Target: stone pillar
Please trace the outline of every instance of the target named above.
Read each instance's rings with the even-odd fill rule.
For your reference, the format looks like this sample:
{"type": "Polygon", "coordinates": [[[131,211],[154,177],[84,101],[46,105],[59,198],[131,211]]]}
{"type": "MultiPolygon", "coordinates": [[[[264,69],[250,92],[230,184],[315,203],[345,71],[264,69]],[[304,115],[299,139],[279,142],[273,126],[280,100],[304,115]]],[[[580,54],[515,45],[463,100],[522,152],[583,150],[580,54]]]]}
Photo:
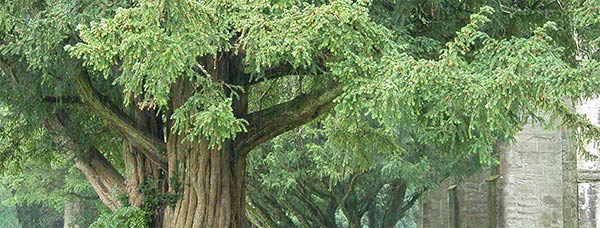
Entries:
{"type": "Polygon", "coordinates": [[[564,225],[566,204],[563,200],[565,192],[564,185],[573,185],[573,182],[567,183],[568,179],[562,179],[565,177],[564,170],[563,153],[570,153],[574,151],[563,151],[563,145],[565,138],[562,131],[554,131],[546,130],[539,126],[528,125],[516,138],[516,143],[501,149],[500,156],[501,163],[499,173],[501,177],[499,185],[500,191],[499,202],[499,227],[569,227],[564,225]]]}
{"type": "Polygon", "coordinates": [[[457,187],[456,185],[452,185],[447,188],[448,194],[448,222],[449,220],[448,228],[460,228],[460,210],[457,193],[457,187]]]}
{"type": "Polygon", "coordinates": [[[460,180],[453,180],[448,182],[451,184],[445,184],[436,190],[430,191],[420,204],[419,213],[420,216],[418,224],[420,228],[440,228],[444,227],[469,228],[482,228],[482,224],[488,224],[487,209],[487,186],[485,180],[490,174],[489,170],[460,180]]]}
{"type": "Polygon", "coordinates": [[[488,219],[487,200],[488,196],[487,191],[486,178],[490,175],[490,171],[489,170],[472,175],[457,182],[457,194],[459,199],[460,215],[460,228],[480,228],[486,224],[488,219]]]}
{"type": "Polygon", "coordinates": [[[487,185],[488,185],[487,198],[487,209],[488,224],[488,228],[496,228],[497,226],[497,195],[496,193],[497,189],[496,180],[498,179],[498,175],[493,175],[486,179],[487,185]]]}
{"type": "MultiPolygon", "coordinates": [[[[577,227],[576,214],[577,207],[576,200],[577,178],[575,153],[565,131],[557,130],[546,130],[541,127],[528,125],[516,138],[516,142],[512,145],[498,147],[500,164],[497,170],[488,170],[456,182],[456,194],[458,198],[460,228],[480,228],[487,225],[493,228],[494,220],[497,228],[528,227],[577,227]],[[494,190],[485,180],[491,176],[497,176],[494,190]]],[[[420,227],[426,228],[435,227],[450,227],[450,222],[447,215],[450,211],[447,197],[439,197],[446,192],[442,189],[429,193],[421,204],[421,218],[420,227]]]]}
{"type": "Polygon", "coordinates": [[[425,195],[420,202],[419,207],[419,215],[420,217],[418,223],[418,228],[444,228],[449,226],[448,215],[449,210],[448,205],[448,195],[447,193],[448,183],[444,183],[437,189],[430,191],[425,195]]]}
{"type": "Polygon", "coordinates": [[[563,186],[562,184],[563,196],[563,227],[578,227],[578,208],[577,206],[578,202],[577,163],[577,153],[573,144],[569,138],[569,131],[562,131],[562,170],[562,178],[563,186]]]}
{"type": "MultiPolygon", "coordinates": [[[[579,227],[585,228],[590,227],[595,228],[600,226],[600,218],[598,197],[600,196],[600,160],[588,160],[585,155],[581,154],[577,158],[578,188],[578,216],[579,227]]],[[[583,102],[580,106],[577,107],[577,112],[586,116],[595,126],[600,126],[600,99],[596,99],[583,102]]],[[[590,155],[595,156],[599,156],[598,148],[593,146],[593,143],[589,143],[585,148],[590,155]]]]}

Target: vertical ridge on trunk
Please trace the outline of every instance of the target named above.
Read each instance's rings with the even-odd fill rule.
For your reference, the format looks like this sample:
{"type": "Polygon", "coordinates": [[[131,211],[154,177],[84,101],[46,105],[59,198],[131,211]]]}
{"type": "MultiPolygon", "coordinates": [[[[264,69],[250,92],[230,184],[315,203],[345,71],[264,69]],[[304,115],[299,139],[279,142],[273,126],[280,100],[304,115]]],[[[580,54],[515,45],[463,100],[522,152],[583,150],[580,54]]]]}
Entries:
{"type": "MultiPolygon", "coordinates": [[[[243,181],[236,181],[235,173],[243,173],[243,167],[235,166],[228,146],[224,146],[220,149],[210,148],[207,140],[202,140],[198,143],[186,143],[180,144],[168,143],[168,151],[184,156],[184,160],[179,161],[178,167],[185,170],[170,172],[179,175],[170,179],[176,178],[183,182],[178,187],[171,181],[169,191],[173,193],[178,192],[184,196],[172,206],[168,206],[165,211],[163,227],[240,227],[243,222],[243,210],[239,209],[243,202],[243,187],[239,186],[243,181]]],[[[182,136],[172,136],[172,140],[178,140],[182,136]]]]}

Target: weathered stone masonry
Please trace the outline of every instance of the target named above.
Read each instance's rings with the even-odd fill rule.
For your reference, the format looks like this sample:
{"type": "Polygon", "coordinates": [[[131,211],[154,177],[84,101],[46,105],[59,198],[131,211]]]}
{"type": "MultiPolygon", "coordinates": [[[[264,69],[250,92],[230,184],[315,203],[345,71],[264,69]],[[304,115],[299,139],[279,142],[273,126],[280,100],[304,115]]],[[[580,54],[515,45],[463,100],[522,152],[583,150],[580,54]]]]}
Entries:
{"type": "MultiPolygon", "coordinates": [[[[438,190],[430,193],[420,205],[419,226],[423,228],[451,227],[470,228],[492,227],[507,228],[533,227],[600,228],[600,161],[591,161],[577,155],[569,138],[569,132],[563,130],[553,131],[546,130],[538,126],[528,126],[516,137],[516,143],[508,146],[502,146],[498,149],[500,165],[460,181],[450,180],[438,190]],[[448,186],[456,185],[458,216],[450,213],[448,186]],[[487,194],[491,191],[489,185],[495,190],[495,197],[487,194]],[[455,221],[451,221],[455,217],[459,217],[455,221]]],[[[592,122],[600,125],[600,100],[591,100],[578,107],[577,111],[587,115],[592,122]]],[[[587,149],[591,154],[598,155],[598,150],[590,145],[587,149]]]]}
{"type": "MultiPolygon", "coordinates": [[[[459,213],[457,224],[461,228],[479,228],[490,226],[490,219],[494,219],[496,227],[576,227],[577,210],[576,191],[576,159],[568,141],[564,131],[550,131],[537,127],[526,126],[524,130],[517,136],[517,141],[514,145],[502,146],[498,149],[500,165],[484,172],[472,176],[459,182],[453,181],[449,183],[457,186],[459,213]],[[487,179],[493,179],[497,176],[495,187],[496,211],[495,215],[489,215],[488,196],[489,189],[487,179]]],[[[443,186],[437,191],[431,193],[421,205],[421,217],[420,226],[424,228],[447,227],[454,227],[449,219],[439,219],[448,214],[448,203],[438,203],[447,202],[448,194],[443,186]]]]}

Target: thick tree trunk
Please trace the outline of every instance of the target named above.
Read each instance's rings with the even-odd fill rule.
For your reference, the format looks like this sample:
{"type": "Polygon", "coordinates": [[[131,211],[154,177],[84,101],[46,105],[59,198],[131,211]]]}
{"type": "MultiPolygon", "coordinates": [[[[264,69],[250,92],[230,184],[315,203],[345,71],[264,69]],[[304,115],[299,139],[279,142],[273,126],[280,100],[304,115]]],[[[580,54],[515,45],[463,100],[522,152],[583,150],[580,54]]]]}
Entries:
{"type": "MultiPolygon", "coordinates": [[[[266,109],[248,114],[248,94],[244,91],[236,91],[238,96],[233,96],[230,85],[250,86],[249,76],[242,71],[241,58],[230,53],[223,53],[214,57],[209,56],[199,59],[199,77],[210,77],[213,82],[225,83],[224,90],[226,96],[234,98],[232,105],[234,115],[249,122],[247,132],[238,134],[235,139],[226,140],[217,148],[211,147],[206,138],[190,140],[185,139],[185,134],[181,135],[171,132],[172,124],[168,117],[165,127],[161,116],[150,110],[138,110],[135,106],[125,111],[116,107],[93,88],[92,83],[85,72],[76,77],[79,95],[82,101],[92,109],[122,136],[125,141],[123,152],[127,180],[125,189],[128,194],[130,204],[152,210],[155,214],[151,226],[184,228],[191,227],[213,228],[233,227],[238,228],[245,226],[244,215],[245,194],[244,187],[244,178],[247,153],[257,145],[282,133],[309,122],[333,106],[333,100],[343,92],[341,86],[319,89],[266,109]],[[157,187],[149,194],[141,190],[148,187],[147,182],[157,187]]],[[[169,104],[164,115],[169,117],[194,94],[203,90],[187,78],[181,77],[171,87],[169,104]]]]}
{"type": "Polygon", "coordinates": [[[170,174],[179,176],[181,183],[171,183],[169,192],[177,192],[183,195],[174,206],[166,208],[162,227],[244,227],[244,182],[245,162],[241,160],[234,160],[232,155],[229,151],[229,146],[225,145],[220,149],[209,149],[207,141],[196,144],[184,144],[172,143],[168,144],[169,151],[174,151],[175,156],[169,156],[172,161],[168,164],[175,164],[170,168],[170,174]]]}
{"type": "MultiPolygon", "coordinates": [[[[236,140],[228,140],[222,143],[219,148],[211,147],[206,139],[201,139],[191,142],[184,139],[186,135],[178,135],[172,132],[167,140],[169,194],[180,194],[181,198],[173,205],[168,205],[164,211],[163,218],[162,227],[180,227],[225,228],[230,227],[240,228],[246,225],[244,214],[245,194],[244,181],[246,160],[245,156],[234,150],[235,145],[239,143],[241,137],[236,140]]],[[[242,78],[241,65],[231,65],[240,62],[229,56],[223,61],[217,61],[211,58],[204,60],[204,64],[215,81],[221,81],[238,84],[242,78]]],[[[188,81],[181,79],[172,89],[171,110],[174,110],[183,104],[196,90],[188,81]]],[[[232,108],[236,117],[241,118],[246,114],[248,105],[247,94],[238,91],[239,98],[233,101],[232,108]]]]}
{"type": "Polygon", "coordinates": [[[398,181],[390,185],[391,189],[384,207],[385,209],[381,228],[382,227],[395,227],[396,223],[404,216],[403,205],[405,198],[407,187],[406,183],[403,181],[398,181]]]}

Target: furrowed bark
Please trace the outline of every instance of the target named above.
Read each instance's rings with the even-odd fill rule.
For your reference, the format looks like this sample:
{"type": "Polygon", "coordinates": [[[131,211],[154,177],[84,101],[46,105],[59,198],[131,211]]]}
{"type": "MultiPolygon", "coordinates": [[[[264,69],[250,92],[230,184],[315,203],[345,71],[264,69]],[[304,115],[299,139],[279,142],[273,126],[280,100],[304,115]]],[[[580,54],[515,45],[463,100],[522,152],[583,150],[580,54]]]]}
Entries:
{"type": "Polygon", "coordinates": [[[169,193],[179,194],[183,197],[174,204],[166,207],[162,227],[243,227],[244,221],[244,198],[243,176],[245,168],[245,163],[234,162],[231,147],[225,143],[220,149],[210,147],[207,139],[202,139],[198,142],[183,142],[184,136],[171,135],[169,139],[168,148],[170,154],[169,171],[169,193]]]}
{"type": "MultiPolygon", "coordinates": [[[[164,172],[160,170],[159,166],[143,153],[145,149],[137,147],[134,143],[125,141],[122,146],[122,154],[125,167],[126,177],[127,181],[126,186],[126,190],[129,197],[129,204],[135,206],[142,206],[145,197],[158,197],[156,196],[145,196],[140,190],[144,186],[147,190],[149,187],[156,188],[155,194],[159,194],[164,191],[166,184],[164,172]]],[[[153,110],[141,109],[133,106],[123,110],[124,112],[134,122],[138,129],[151,136],[157,138],[164,138],[163,125],[161,117],[153,110]]],[[[153,213],[160,214],[161,207],[153,208],[153,213]]]]}
{"type": "Polygon", "coordinates": [[[137,148],[140,148],[142,153],[163,169],[167,170],[167,157],[163,154],[166,150],[166,145],[162,140],[151,135],[139,129],[129,117],[120,110],[112,106],[107,102],[103,101],[102,97],[91,85],[91,83],[85,72],[76,76],[75,80],[78,86],[78,92],[81,100],[91,108],[100,117],[106,121],[129,142],[137,148]]]}
{"type": "Polygon", "coordinates": [[[125,194],[125,179],[99,151],[93,148],[82,152],[82,153],[77,159],[75,163],[75,167],[82,171],[86,178],[90,183],[101,200],[110,210],[115,210],[122,206],[122,204],[118,199],[117,194],[125,194]]]}
{"type": "MultiPolygon", "coordinates": [[[[244,215],[245,193],[244,179],[245,171],[245,157],[236,152],[233,146],[238,142],[234,140],[227,140],[221,144],[220,148],[211,147],[207,138],[201,137],[192,141],[185,140],[186,135],[170,132],[167,141],[168,165],[168,176],[169,184],[167,193],[180,195],[182,197],[166,207],[163,214],[162,224],[157,224],[157,227],[172,227],[241,228],[246,224],[244,215]]],[[[243,76],[240,70],[241,63],[236,56],[225,54],[217,59],[206,57],[199,60],[215,81],[235,82],[243,76]]],[[[169,110],[173,111],[180,107],[197,89],[186,78],[180,78],[171,88],[172,95],[169,110]]],[[[247,94],[239,93],[239,99],[234,99],[232,108],[236,116],[245,116],[247,108],[247,94]]],[[[172,127],[171,122],[168,123],[167,130],[172,127]]]]}
{"type": "Polygon", "coordinates": [[[244,117],[249,123],[248,132],[240,134],[241,142],[237,145],[236,149],[240,154],[244,155],[258,145],[276,136],[300,126],[309,122],[317,117],[322,113],[327,111],[334,106],[333,100],[342,93],[342,87],[338,86],[333,88],[319,90],[303,95],[297,97],[291,100],[266,109],[254,112],[249,114],[244,117]]]}

